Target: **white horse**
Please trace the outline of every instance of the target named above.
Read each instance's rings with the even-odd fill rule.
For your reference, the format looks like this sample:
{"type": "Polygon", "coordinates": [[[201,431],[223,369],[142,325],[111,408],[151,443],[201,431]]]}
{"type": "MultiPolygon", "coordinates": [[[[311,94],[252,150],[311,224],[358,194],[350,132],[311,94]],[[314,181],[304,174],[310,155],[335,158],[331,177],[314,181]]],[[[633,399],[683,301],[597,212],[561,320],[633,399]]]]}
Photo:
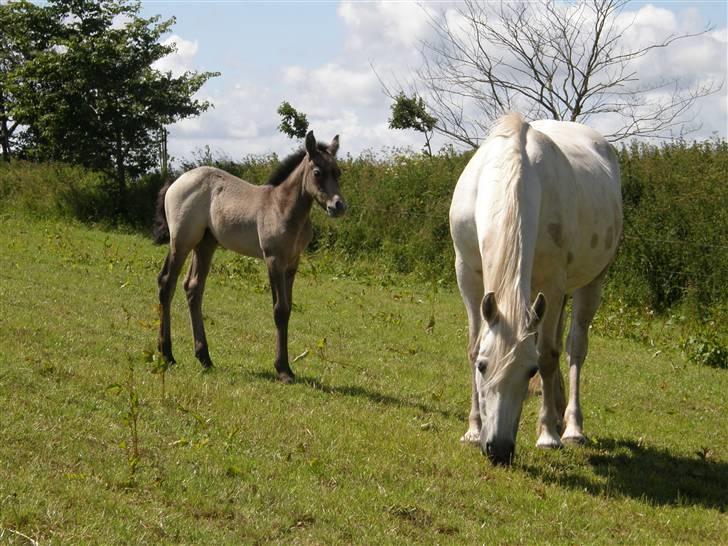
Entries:
{"type": "Polygon", "coordinates": [[[614,257],[622,231],[622,209],[618,160],[612,146],[596,132],[578,123],[544,120],[527,123],[516,113],[499,119],[488,138],[467,165],[456,186],[450,210],[450,226],[455,249],[457,280],[469,319],[469,354],[472,376],[472,401],[468,429],[461,441],[480,442],[482,451],[495,463],[510,464],[514,454],[517,429],[530,378],[540,371],[544,397],[539,415],[537,447],[557,448],[564,442],[584,443],[579,395],[579,372],[586,356],[588,328],[599,305],[604,274],[614,257]],[[570,386],[569,402],[566,406],[559,360],[562,344],[566,300],[573,295],[573,311],[566,347],[570,386]]]}

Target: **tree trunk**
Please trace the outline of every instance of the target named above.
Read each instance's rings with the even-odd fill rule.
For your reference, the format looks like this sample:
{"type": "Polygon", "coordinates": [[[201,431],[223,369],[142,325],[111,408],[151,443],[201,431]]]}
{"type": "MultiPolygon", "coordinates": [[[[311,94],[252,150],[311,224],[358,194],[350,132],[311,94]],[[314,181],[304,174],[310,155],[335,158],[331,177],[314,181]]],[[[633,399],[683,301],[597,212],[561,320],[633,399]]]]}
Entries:
{"type": "Polygon", "coordinates": [[[117,133],[116,139],[115,154],[116,171],[115,174],[118,195],[117,210],[118,214],[124,214],[127,210],[127,198],[125,174],[124,153],[121,134],[117,133]]]}
{"type": "Polygon", "coordinates": [[[3,159],[8,162],[10,161],[10,148],[9,139],[12,131],[8,126],[8,119],[5,112],[5,104],[4,97],[0,96],[0,144],[2,148],[3,159]]]}

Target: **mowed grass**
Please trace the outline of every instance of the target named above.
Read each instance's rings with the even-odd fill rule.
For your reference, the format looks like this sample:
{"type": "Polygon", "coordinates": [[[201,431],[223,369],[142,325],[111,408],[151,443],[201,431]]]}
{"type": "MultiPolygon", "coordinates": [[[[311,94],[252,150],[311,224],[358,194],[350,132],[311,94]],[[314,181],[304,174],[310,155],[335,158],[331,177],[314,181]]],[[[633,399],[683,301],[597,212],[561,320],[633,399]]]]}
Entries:
{"type": "Polygon", "coordinates": [[[726,371],[686,364],[678,354],[625,341],[592,338],[582,386],[586,432],[593,441],[588,446],[548,452],[534,448],[538,398],[529,399],[524,409],[513,468],[492,468],[476,448],[459,444],[469,405],[465,316],[457,290],[441,290],[384,275],[352,276],[350,265],[315,256],[304,260],[295,288],[289,347],[299,381],[290,387],[273,381],[274,331],[267,278],[262,264],[218,251],[203,304],[215,371],[204,374],[194,357],[185,299],[180,285],[174,302],[173,337],[178,364],[162,376],[144,356],[156,343],[156,275],[166,251],[143,237],[4,213],[0,220],[0,543],[115,544],[186,543],[220,544],[591,543],[728,543],[728,411],[726,371]],[[133,406],[137,398],[139,461],[130,461],[132,444],[128,415],[133,406]]]}

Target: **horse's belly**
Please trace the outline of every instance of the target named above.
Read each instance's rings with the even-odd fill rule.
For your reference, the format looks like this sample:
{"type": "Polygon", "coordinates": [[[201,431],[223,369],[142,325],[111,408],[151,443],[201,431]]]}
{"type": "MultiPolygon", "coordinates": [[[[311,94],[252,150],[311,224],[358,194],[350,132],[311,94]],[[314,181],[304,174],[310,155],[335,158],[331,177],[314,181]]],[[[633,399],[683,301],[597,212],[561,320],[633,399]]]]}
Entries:
{"type": "Polygon", "coordinates": [[[227,249],[238,253],[247,256],[259,258],[263,258],[263,253],[260,244],[257,227],[254,221],[249,223],[237,224],[228,226],[223,228],[213,229],[213,233],[221,246],[227,249]]]}

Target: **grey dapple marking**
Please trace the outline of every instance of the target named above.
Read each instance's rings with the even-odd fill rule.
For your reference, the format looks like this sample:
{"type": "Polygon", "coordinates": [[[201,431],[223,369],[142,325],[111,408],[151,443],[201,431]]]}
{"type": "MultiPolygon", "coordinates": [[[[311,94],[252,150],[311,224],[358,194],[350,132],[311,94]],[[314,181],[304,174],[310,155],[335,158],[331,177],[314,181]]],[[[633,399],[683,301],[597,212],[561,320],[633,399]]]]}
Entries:
{"type": "Polygon", "coordinates": [[[342,216],[347,206],[340,194],[339,185],[340,172],[335,156],[339,147],[338,134],[329,145],[317,144],[312,131],[305,138],[305,147],[284,160],[265,186],[253,185],[217,168],[200,167],[186,173],[160,190],[154,240],[159,244],[169,241],[169,251],[158,277],[160,312],[159,349],[166,361],[173,363],[170,323],[170,307],[180,271],[188,255],[192,252],[192,262],[184,283],[191,318],[196,356],[206,369],[212,366],[201,311],[203,294],[213,255],[218,245],[244,255],[264,259],[268,270],[277,336],[275,367],[280,381],[291,382],[295,376],[289,365],[287,340],[293,285],[301,254],[312,238],[312,225],[309,217],[312,205],[316,202],[332,217],[342,216]]]}

